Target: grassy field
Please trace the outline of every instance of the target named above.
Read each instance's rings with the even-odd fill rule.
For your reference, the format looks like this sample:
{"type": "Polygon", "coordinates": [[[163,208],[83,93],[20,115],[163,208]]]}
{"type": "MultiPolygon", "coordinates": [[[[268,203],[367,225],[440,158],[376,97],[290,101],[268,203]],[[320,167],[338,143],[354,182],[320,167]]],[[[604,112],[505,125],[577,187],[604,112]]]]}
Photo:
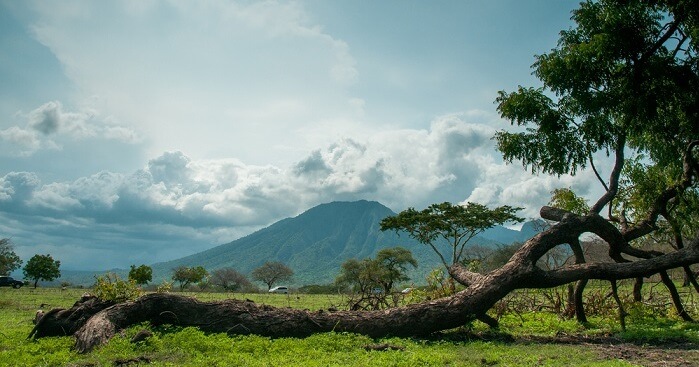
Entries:
{"type": "MultiPolygon", "coordinates": [[[[699,366],[699,325],[641,312],[632,313],[627,331],[621,332],[615,319],[594,318],[584,327],[571,320],[563,320],[553,314],[544,312],[507,314],[502,316],[500,330],[492,331],[478,323],[428,338],[396,338],[372,339],[364,336],[344,333],[325,333],[301,339],[291,338],[273,339],[255,336],[228,336],[224,334],[205,334],[196,329],[165,326],[152,329],[154,336],[143,342],[132,344],[129,340],[137,332],[148,325],[135,326],[124,331],[104,346],[88,354],[80,355],[71,350],[73,340],[69,337],[46,338],[35,341],[25,339],[34,325],[30,322],[38,308],[70,307],[84,291],[76,289],[61,290],[56,288],[34,289],[26,288],[18,289],[0,288],[0,366],[113,366],[117,365],[188,366],[570,366],[699,366]],[[396,349],[383,351],[367,350],[369,345],[388,344],[396,349]]],[[[202,300],[212,300],[226,298],[251,299],[258,303],[282,307],[317,309],[340,306],[344,300],[338,295],[302,295],[199,293],[188,294],[202,300]]]]}

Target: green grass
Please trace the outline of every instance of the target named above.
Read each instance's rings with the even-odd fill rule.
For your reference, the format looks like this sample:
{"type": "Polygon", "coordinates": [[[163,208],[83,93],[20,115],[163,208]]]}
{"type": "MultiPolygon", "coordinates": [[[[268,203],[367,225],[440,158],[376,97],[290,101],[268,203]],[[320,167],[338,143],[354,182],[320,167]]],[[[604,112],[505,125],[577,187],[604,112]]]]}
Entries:
{"type": "MultiPolygon", "coordinates": [[[[154,336],[145,341],[134,344],[129,341],[134,334],[148,325],[138,325],[125,330],[105,345],[88,354],[80,355],[71,350],[73,339],[69,337],[57,337],[28,340],[26,338],[33,326],[31,321],[40,304],[48,304],[47,310],[54,307],[70,307],[84,291],[73,289],[68,290],[23,288],[18,290],[2,288],[0,294],[0,366],[114,366],[117,361],[147,361],[154,366],[409,366],[636,366],[631,363],[615,359],[607,360],[594,346],[569,344],[512,341],[517,338],[529,336],[554,337],[558,335],[613,335],[626,340],[649,342],[668,340],[685,340],[699,342],[699,329],[696,325],[665,318],[644,317],[639,324],[630,319],[628,331],[621,332],[615,320],[593,319],[587,328],[570,320],[563,320],[552,314],[538,312],[502,316],[500,330],[492,331],[479,323],[430,338],[392,338],[374,339],[359,335],[343,333],[324,333],[305,338],[283,338],[273,339],[257,336],[230,336],[223,334],[206,334],[194,328],[183,328],[168,326],[153,328],[154,336]],[[368,351],[364,346],[385,343],[403,348],[402,350],[368,351]]],[[[272,306],[317,309],[341,305],[342,297],[335,295],[296,295],[192,293],[197,299],[208,300],[227,298],[249,299],[272,306]]]]}

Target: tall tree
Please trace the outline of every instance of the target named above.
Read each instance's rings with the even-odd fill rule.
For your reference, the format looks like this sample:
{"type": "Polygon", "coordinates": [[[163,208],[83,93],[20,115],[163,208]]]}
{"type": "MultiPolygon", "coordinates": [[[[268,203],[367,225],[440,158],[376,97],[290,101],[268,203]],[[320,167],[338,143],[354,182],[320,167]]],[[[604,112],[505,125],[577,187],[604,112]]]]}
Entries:
{"type": "MultiPolygon", "coordinates": [[[[497,101],[501,116],[527,129],[521,132],[500,131],[496,135],[499,150],[507,161],[519,160],[532,171],[558,175],[575,173],[589,166],[605,192],[589,209],[588,215],[598,215],[607,207],[607,219],[617,227],[620,236],[610,252],[617,262],[629,261],[623,254],[649,258],[659,254],[633,248],[633,242],[656,230],[660,216],[671,222],[677,209],[676,203],[697,191],[695,149],[699,135],[699,77],[697,32],[699,28],[699,8],[695,1],[668,0],[651,2],[638,0],[585,1],[572,15],[577,27],[562,32],[557,47],[550,52],[536,57],[533,73],[544,83],[542,88],[520,88],[514,92],[500,92],[497,101]],[[594,162],[600,154],[613,155],[613,165],[606,180],[594,162]],[[662,185],[647,191],[652,174],[659,169],[667,173],[662,185]],[[643,188],[635,198],[622,195],[621,182],[628,188],[643,188]],[[640,169],[628,169],[629,162],[642,162],[640,169]]],[[[672,293],[674,286],[664,271],[661,276],[672,293]]],[[[676,301],[679,314],[688,319],[688,315],[676,301]]],[[[570,238],[571,246],[577,247],[577,238],[570,238]]],[[[563,219],[555,216],[548,219],[563,219]]],[[[581,257],[576,262],[585,262],[581,257]]]]}
{"type": "Polygon", "coordinates": [[[144,264],[137,267],[135,265],[131,265],[130,270],[128,275],[128,279],[133,280],[136,284],[143,285],[147,284],[148,282],[152,281],[152,268],[144,264]]]}
{"type": "Polygon", "coordinates": [[[466,245],[477,235],[494,226],[508,222],[520,222],[524,220],[514,215],[521,208],[514,208],[506,205],[491,209],[481,204],[470,202],[464,205],[454,205],[448,202],[434,204],[421,211],[410,208],[401,212],[397,215],[385,218],[380,223],[382,231],[393,230],[399,233],[404,232],[421,243],[430,246],[438,256],[447,270],[453,264],[459,263],[464,259],[466,245]]]}
{"type": "Polygon", "coordinates": [[[51,281],[60,277],[60,261],[53,259],[51,255],[42,255],[36,254],[26,264],[23,269],[24,277],[34,281],[34,288],[36,288],[39,280],[51,281]]]}
{"type": "Polygon", "coordinates": [[[377,254],[375,261],[379,264],[382,269],[382,274],[380,283],[386,293],[391,292],[395,284],[409,280],[407,275],[408,267],[411,266],[416,269],[418,265],[417,261],[412,255],[410,250],[400,247],[393,247],[380,250],[377,254]]]}
{"type": "Polygon", "coordinates": [[[2,238],[0,241],[0,275],[9,275],[13,271],[17,269],[21,266],[22,261],[16,254],[13,247],[12,242],[7,238],[2,238]]]}
{"type": "Polygon", "coordinates": [[[264,283],[268,286],[268,290],[272,288],[273,285],[278,283],[291,280],[294,273],[292,269],[280,262],[274,261],[268,261],[259,267],[253,270],[250,277],[254,280],[260,281],[264,283]]]}

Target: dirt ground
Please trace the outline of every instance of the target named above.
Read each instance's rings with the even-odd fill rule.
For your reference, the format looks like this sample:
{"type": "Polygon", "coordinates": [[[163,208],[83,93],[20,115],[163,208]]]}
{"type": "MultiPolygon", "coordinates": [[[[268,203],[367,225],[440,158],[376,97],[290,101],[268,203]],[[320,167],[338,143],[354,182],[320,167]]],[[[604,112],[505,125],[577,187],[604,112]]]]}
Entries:
{"type": "Polygon", "coordinates": [[[552,338],[528,338],[516,339],[514,342],[525,343],[573,344],[587,347],[597,352],[602,359],[613,360],[617,359],[647,367],[699,367],[699,344],[679,340],[648,344],[638,344],[626,342],[614,337],[592,337],[560,335],[552,338]]]}

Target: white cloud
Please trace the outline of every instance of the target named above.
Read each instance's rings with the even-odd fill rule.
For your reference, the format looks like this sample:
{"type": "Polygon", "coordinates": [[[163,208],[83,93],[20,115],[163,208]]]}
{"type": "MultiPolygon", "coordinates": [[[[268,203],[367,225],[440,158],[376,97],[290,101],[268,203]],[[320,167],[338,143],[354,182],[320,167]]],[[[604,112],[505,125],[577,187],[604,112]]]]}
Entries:
{"type": "Polygon", "coordinates": [[[13,126],[7,129],[0,130],[0,140],[4,141],[0,150],[0,155],[11,156],[27,156],[32,154],[41,147],[41,143],[35,131],[21,128],[16,126],[13,126]]]}
{"type": "MultiPolygon", "coordinates": [[[[69,4],[35,3],[36,17],[33,28],[36,37],[54,53],[85,100],[97,96],[97,109],[139,128],[148,138],[150,156],[165,151],[185,150],[195,158],[235,157],[254,163],[284,165],[298,159],[315,145],[305,137],[308,131],[326,130],[326,121],[356,116],[359,106],[349,89],[360,76],[348,44],[323,32],[322,28],[310,22],[305,10],[299,3],[270,1],[244,3],[223,1],[203,2],[166,1],[137,6],[127,2],[96,3],[88,1],[76,1],[69,4]]],[[[49,119],[42,127],[50,129],[49,119]]]]}
{"type": "Polygon", "coordinates": [[[133,144],[139,142],[140,138],[134,130],[114,123],[112,118],[103,118],[94,110],[86,109],[76,112],[65,111],[62,104],[58,101],[50,101],[26,114],[18,114],[25,122],[25,127],[13,126],[6,129],[0,130],[0,140],[11,144],[1,149],[0,153],[9,156],[30,156],[42,149],[49,149],[60,150],[64,144],[91,139],[100,139],[113,140],[128,144],[133,144]]]}
{"type": "MultiPolygon", "coordinates": [[[[316,150],[287,168],[252,165],[233,159],[194,160],[182,152],[167,152],[148,161],[144,168],[127,175],[105,171],[68,182],[42,183],[36,174],[24,172],[7,174],[0,179],[0,214],[7,216],[21,215],[39,218],[40,225],[32,227],[32,231],[51,231],[76,243],[71,234],[77,227],[107,241],[126,240],[135,244],[141,239],[144,246],[163,246],[161,240],[144,240],[161,236],[165,227],[171,233],[185,234],[192,240],[201,241],[199,246],[183,246],[174,252],[179,256],[232,240],[245,232],[297,214],[315,205],[335,200],[377,200],[398,211],[410,206],[421,208],[435,202],[475,201],[492,206],[505,204],[524,207],[523,216],[535,217],[540,206],[547,202],[552,188],[571,187],[584,196],[591,182],[575,177],[532,176],[517,165],[505,165],[494,150],[491,127],[467,122],[468,114],[452,114],[435,118],[429,130],[405,130],[385,131],[364,140],[342,139],[316,150]]],[[[22,239],[21,227],[14,234],[22,239]]]]}

